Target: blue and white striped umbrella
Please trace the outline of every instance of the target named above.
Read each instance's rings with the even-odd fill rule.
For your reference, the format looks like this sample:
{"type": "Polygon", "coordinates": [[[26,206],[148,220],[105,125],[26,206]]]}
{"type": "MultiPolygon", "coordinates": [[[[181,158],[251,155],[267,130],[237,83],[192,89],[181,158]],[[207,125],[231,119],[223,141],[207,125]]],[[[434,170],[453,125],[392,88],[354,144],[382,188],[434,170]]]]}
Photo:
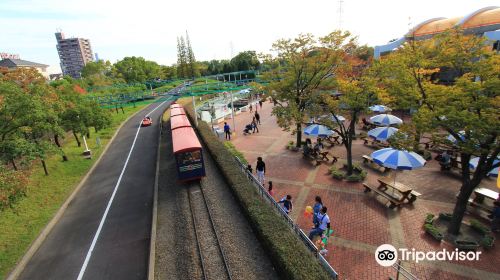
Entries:
{"type": "Polygon", "coordinates": [[[391,148],[383,148],[385,149],[378,150],[372,153],[371,156],[376,163],[385,167],[398,170],[411,170],[423,167],[426,162],[424,158],[415,152],[411,152],[399,150],[391,148]]]}
{"type": "Polygon", "coordinates": [[[334,134],[334,131],[333,131],[329,129],[325,126],[324,125],[312,124],[304,129],[304,133],[307,135],[312,136],[321,136],[319,137],[329,136],[334,134]]]}
{"type": "MultiPolygon", "coordinates": [[[[337,118],[339,122],[344,122],[346,120],[343,116],[339,115],[335,115],[337,118]]],[[[336,122],[336,120],[334,116],[331,116],[331,120],[335,122],[336,122]]]]}
{"type": "Polygon", "coordinates": [[[380,114],[370,118],[370,121],[376,125],[387,126],[398,124],[402,124],[403,122],[401,119],[393,115],[387,114],[380,114]]]}
{"type": "MultiPolygon", "coordinates": [[[[458,143],[457,142],[456,138],[452,135],[450,133],[446,139],[454,144],[458,143]]],[[[458,134],[461,140],[464,141],[465,137],[465,131],[461,130],[463,131],[459,131],[458,134]]]]}
{"type": "MultiPolygon", "coordinates": [[[[479,157],[475,157],[469,161],[469,167],[472,169],[476,169],[478,165],[479,157]]],[[[497,167],[495,168],[494,168],[487,173],[487,177],[488,176],[498,177],[499,168],[497,167]]],[[[500,158],[496,158],[498,159],[494,160],[493,165],[495,165],[499,163],[500,162],[500,158]]]]}
{"type": "Polygon", "coordinates": [[[377,127],[367,132],[368,136],[380,141],[385,141],[398,131],[398,129],[393,127],[377,127]]]}
{"type": "Polygon", "coordinates": [[[392,109],[384,105],[372,105],[374,106],[370,106],[369,109],[374,112],[382,113],[391,111],[392,109]]]}

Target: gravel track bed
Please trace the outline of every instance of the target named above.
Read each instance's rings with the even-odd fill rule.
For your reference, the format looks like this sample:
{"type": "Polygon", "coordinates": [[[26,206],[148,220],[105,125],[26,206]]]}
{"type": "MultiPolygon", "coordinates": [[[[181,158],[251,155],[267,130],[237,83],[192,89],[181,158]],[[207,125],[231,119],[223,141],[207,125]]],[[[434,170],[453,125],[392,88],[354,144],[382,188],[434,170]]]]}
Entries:
{"type": "Polygon", "coordinates": [[[163,134],[161,139],[158,196],[158,212],[156,249],[155,272],[155,279],[201,279],[202,275],[201,266],[197,249],[196,244],[188,198],[187,189],[185,185],[181,185],[176,182],[177,178],[175,164],[173,157],[170,126],[168,121],[164,126],[163,134]]]}
{"type": "Polygon", "coordinates": [[[190,189],[191,205],[191,209],[193,213],[196,225],[196,229],[205,271],[206,275],[205,276],[206,279],[229,279],[225,266],[223,255],[221,253],[219,247],[220,246],[214,229],[211,222],[208,210],[205,204],[205,200],[201,191],[198,183],[192,183],[190,189]]]}
{"type": "Polygon", "coordinates": [[[207,176],[200,182],[202,186],[208,206],[211,210],[213,221],[219,235],[221,245],[224,250],[231,272],[232,279],[280,279],[277,274],[270,260],[265,251],[253,233],[249,224],[242,212],[240,206],[232,195],[230,188],[218,170],[213,160],[209,154],[204,151],[205,168],[207,176]]]}

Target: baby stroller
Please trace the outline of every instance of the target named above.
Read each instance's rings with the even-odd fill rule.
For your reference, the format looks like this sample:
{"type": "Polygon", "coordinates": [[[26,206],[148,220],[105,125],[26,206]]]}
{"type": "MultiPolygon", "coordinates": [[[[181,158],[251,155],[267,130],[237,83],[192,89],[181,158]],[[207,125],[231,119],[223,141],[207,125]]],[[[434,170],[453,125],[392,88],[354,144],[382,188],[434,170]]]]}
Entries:
{"type": "Polygon", "coordinates": [[[252,130],[252,126],[251,124],[247,124],[245,127],[244,131],[243,129],[243,134],[246,135],[250,134],[251,133],[250,131],[252,130]]]}

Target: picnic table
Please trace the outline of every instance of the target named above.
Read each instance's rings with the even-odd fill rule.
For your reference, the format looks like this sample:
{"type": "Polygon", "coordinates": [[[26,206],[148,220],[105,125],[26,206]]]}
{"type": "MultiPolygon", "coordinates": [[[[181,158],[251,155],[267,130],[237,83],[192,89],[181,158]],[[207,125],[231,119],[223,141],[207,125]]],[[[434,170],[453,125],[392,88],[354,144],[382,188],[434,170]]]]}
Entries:
{"type": "MultiPolygon", "coordinates": [[[[494,206],[493,202],[498,199],[499,195],[499,193],[486,188],[481,187],[474,189],[474,198],[469,198],[468,202],[470,206],[476,208],[485,212],[489,214],[493,213],[493,210],[494,206]]],[[[459,194],[460,193],[457,193],[457,199],[459,194]]]]}
{"type": "MultiPolygon", "coordinates": [[[[320,165],[322,161],[323,162],[328,162],[330,159],[327,157],[330,155],[328,151],[324,151],[318,150],[305,146],[303,146],[303,154],[305,158],[314,160],[316,161],[316,165],[320,165]]],[[[337,162],[338,158],[335,156],[331,155],[332,157],[332,163],[333,163],[337,162]]]]}
{"type": "Polygon", "coordinates": [[[381,170],[384,174],[388,169],[383,166],[379,165],[374,162],[372,157],[367,155],[363,155],[362,158],[363,158],[363,162],[368,165],[369,164],[373,167],[377,169],[381,169],[380,172],[381,170]]]}
{"type": "Polygon", "coordinates": [[[389,147],[389,145],[388,143],[373,139],[369,138],[364,138],[363,140],[363,144],[366,145],[370,144],[369,143],[369,141],[371,141],[370,145],[376,147],[380,147],[385,148],[389,147]]]}
{"type": "Polygon", "coordinates": [[[379,186],[376,188],[370,186],[366,184],[362,184],[365,188],[364,193],[368,192],[373,191],[379,195],[387,199],[390,203],[390,208],[392,209],[401,205],[406,199],[411,205],[421,194],[417,192],[410,187],[401,183],[395,182],[391,179],[387,177],[382,177],[378,178],[379,186]]]}

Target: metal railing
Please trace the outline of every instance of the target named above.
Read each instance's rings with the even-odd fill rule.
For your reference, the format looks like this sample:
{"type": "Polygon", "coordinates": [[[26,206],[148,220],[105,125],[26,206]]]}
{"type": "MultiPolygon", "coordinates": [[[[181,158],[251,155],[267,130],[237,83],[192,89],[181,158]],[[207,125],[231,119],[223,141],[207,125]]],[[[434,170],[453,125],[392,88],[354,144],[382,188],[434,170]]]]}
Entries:
{"type": "Polygon", "coordinates": [[[272,206],[289,225],[294,233],[301,239],[306,246],[313,254],[319,261],[320,263],[333,279],[337,279],[338,275],[337,273],[320,253],[316,246],[314,244],[297,224],[296,225],[293,221],[284,210],[274,199],[267,191],[254,175],[247,170],[247,166],[244,165],[238,157],[234,157],[236,161],[240,167],[242,172],[246,174],[247,178],[251,181],[256,188],[258,192],[264,200],[272,206]]]}
{"type": "Polygon", "coordinates": [[[397,271],[396,278],[389,278],[392,280],[398,280],[403,279],[399,277],[401,276],[405,278],[404,279],[412,280],[418,280],[418,278],[409,271],[402,266],[401,264],[401,260],[399,260],[391,267],[393,268],[397,271]]]}

